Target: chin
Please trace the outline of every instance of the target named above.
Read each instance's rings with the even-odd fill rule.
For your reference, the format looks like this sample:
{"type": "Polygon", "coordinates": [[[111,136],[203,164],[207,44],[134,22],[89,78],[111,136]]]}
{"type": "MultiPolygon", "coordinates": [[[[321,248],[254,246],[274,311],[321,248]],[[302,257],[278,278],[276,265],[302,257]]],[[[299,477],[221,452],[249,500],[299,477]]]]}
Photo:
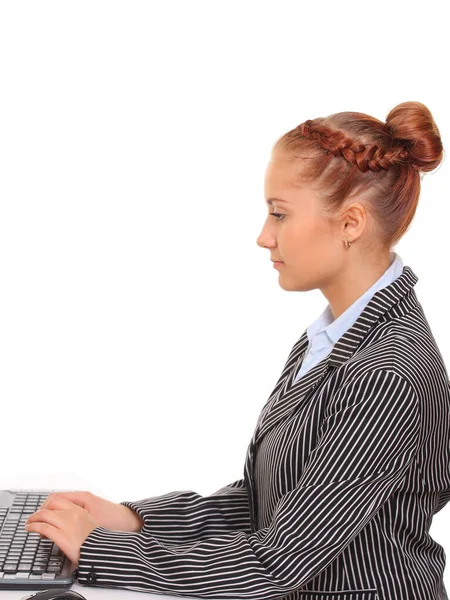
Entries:
{"type": "Polygon", "coordinates": [[[295,282],[283,281],[279,281],[279,284],[282,289],[286,291],[298,291],[298,285],[295,284],[295,282]]]}
{"type": "Polygon", "coordinates": [[[281,278],[280,277],[279,284],[282,289],[286,291],[310,291],[317,288],[298,281],[292,280],[291,281],[281,278]]]}

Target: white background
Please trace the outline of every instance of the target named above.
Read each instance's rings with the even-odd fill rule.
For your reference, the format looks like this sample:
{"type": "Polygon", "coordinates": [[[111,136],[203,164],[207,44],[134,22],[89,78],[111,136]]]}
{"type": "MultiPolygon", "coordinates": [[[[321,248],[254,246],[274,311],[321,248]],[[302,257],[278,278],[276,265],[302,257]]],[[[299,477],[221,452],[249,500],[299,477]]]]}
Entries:
{"type": "MultiPolygon", "coordinates": [[[[384,120],[389,110],[402,101],[419,100],[431,109],[445,146],[450,138],[448,79],[449,40],[442,4],[436,2],[324,2],[308,5],[303,2],[119,1],[10,1],[0,2],[0,457],[0,489],[61,484],[88,489],[120,502],[188,488],[206,495],[243,476],[245,453],[258,416],[277,379],[293,344],[327,304],[319,290],[291,294],[281,289],[267,251],[255,244],[268,210],[264,201],[264,173],[273,143],[281,134],[307,119],[353,109],[384,120]]],[[[448,303],[448,238],[450,167],[445,159],[440,168],[423,178],[420,202],[412,226],[395,249],[420,279],[415,288],[446,363],[450,367],[448,303]]],[[[430,533],[450,554],[450,507],[435,516],[430,533]]],[[[446,566],[446,587],[450,589],[450,570],[446,566]]]]}

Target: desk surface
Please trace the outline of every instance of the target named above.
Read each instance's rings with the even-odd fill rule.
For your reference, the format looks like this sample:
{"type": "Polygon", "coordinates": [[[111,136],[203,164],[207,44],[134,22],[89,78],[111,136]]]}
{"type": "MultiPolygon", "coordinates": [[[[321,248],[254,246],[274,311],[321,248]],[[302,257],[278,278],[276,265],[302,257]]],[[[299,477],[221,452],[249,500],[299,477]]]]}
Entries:
{"type": "MultiPolygon", "coordinates": [[[[108,598],[114,598],[126,600],[139,600],[140,597],[145,598],[157,598],[161,600],[161,596],[157,596],[154,594],[144,594],[141,592],[132,592],[129,590],[116,590],[104,588],[90,587],[74,583],[70,589],[80,594],[86,598],[86,600],[93,600],[97,598],[104,600],[108,598]]],[[[16,592],[12,590],[0,590],[0,600],[19,600],[28,594],[33,594],[36,590],[19,590],[16,592]]],[[[166,596],[166,598],[174,598],[174,596],[166,596]]]]}
{"type": "MultiPolygon", "coordinates": [[[[88,600],[106,600],[107,598],[125,600],[139,600],[139,598],[144,598],[161,600],[161,595],[157,595],[148,593],[119,589],[103,588],[91,586],[84,586],[74,583],[69,589],[77,592],[84,596],[88,600]]],[[[29,591],[23,590],[16,591],[8,590],[0,590],[0,600],[20,600],[25,596],[34,593],[33,589],[29,591]]],[[[165,595],[164,598],[176,598],[180,600],[179,597],[165,595]]]]}

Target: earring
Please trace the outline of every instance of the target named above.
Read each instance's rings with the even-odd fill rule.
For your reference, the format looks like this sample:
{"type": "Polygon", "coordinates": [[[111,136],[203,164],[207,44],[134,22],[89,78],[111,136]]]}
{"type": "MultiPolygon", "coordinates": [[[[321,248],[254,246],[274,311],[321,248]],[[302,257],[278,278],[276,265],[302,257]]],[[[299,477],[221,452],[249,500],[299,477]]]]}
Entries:
{"type": "Polygon", "coordinates": [[[345,241],[345,243],[347,248],[350,248],[351,244],[347,238],[345,241]]]}

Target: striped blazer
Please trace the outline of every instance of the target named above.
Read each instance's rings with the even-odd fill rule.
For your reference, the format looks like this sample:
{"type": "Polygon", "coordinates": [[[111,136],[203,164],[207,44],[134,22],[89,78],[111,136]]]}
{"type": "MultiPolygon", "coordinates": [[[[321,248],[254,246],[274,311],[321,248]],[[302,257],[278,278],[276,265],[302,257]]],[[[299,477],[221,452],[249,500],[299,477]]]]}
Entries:
{"type": "Polygon", "coordinates": [[[121,502],[141,515],[145,523],[139,532],[120,532],[97,526],[82,544],[77,574],[79,583],[180,596],[217,599],[296,600],[448,600],[443,581],[445,550],[428,535],[432,518],[450,499],[450,383],[445,364],[413,287],[419,279],[407,265],[400,276],[389,285],[377,291],[348,331],[336,342],[330,354],[294,383],[308,343],[306,330],[293,346],[273,391],[261,411],[246,454],[243,477],[206,497],[192,491],[176,491],[138,501],[121,502]]]}

